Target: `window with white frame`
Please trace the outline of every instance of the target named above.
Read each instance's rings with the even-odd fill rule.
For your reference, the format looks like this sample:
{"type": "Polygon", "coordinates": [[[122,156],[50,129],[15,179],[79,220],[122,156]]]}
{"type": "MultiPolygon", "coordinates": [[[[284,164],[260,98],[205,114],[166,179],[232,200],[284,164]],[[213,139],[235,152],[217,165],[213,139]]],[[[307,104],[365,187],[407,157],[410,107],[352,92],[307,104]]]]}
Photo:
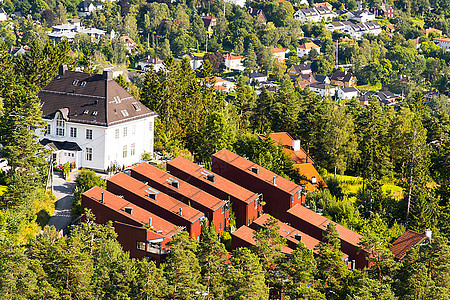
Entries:
{"type": "Polygon", "coordinates": [[[86,148],[86,160],[88,161],[92,161],[93,154],[92,152],[92,148],[86,148]]]}
{"type": "Polygon", "coordinates": [[[145,248],[145,242],[139,242],[138,240],[137,245],[137,249],[141,250],[145,250],[143,251],[147,250],[145,248]]]}
{"type": "Polygon", "coordinates": [[[70,137],[72,138],[76,138],[77,136],[77,128],[75,127],[71,127],[70,130],[70,137]]]}
{"type": "Polygon", "coordinates": [[[51,124],[49,123],[48,122],[46,130],[46,134],[51,134],[51,124]]]}
{"type": "Polygon", "coordinates": [[[124,145],[123,148],[123,156],[124,158],[127,157],[127,145],[124,145]]]}
{"type": "Polygon", "coordinates": [[[136,133],[136,125],[134,125],[136,124],[132,125],[132,135],[135,135],[136,133]]]}
{"type": "Polygon", "coordinates": [[[92,130],[90,129],[86,129],[86,139],[92,140],[92,139],[93,134],[92,136],[92,130]]]}
{"type": "Polygon", "coordinates": [[[56,135],[59,136],[64,136],[65,134],[65,122],[61,114],[59,114],[56,121],[56,135]]]}
{"type": "Polygon", "coordinates": [[[153,131],[153,123],[151,120],[149,123],[149,131],[153,131]]]}
{"type": "Polygon", "coordinates": [[[123,132],[123,137],[126,137],[127,135],[127,127],[124,127],[123,132]]]}
{"type": "Polygon", "coordinates": [[[119,129],[116,129],[115,132],[115,139],[119,139],[119,129]]]}
{"type": "Polygon", "coordinates": [[[131,156],[135,155],[135,143],[132,143],[131,145],[130,154],[131,156]]]}

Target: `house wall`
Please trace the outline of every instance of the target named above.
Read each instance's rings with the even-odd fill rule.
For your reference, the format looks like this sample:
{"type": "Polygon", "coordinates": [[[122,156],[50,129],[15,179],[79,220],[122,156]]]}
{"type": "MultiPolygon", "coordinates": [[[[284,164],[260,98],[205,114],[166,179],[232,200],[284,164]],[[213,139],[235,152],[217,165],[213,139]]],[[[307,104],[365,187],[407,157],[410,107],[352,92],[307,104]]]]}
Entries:
{"type": "Polygon", "coordinates": [[[113,223],[115,231],[118,235],[117,238],[118,242],[122,245],[124,251],[128,251],[130,253],[130,257],[134,258],[141,259],[147,256],[146,250],[141,250],[137,248],[137,242],[144,242],[147,246],[147,229],[141,227],[137,227],[127,226],[125,224],[121,224],[116,222],[113,223]]]}
{"type": "Polygon", "coordinates": [[[125,188],[115,184],[110,181],[107,181],[107,190],[117,195],[123,195],[126,200],[145,209],[166,220],[179,226],[185,226],[187,231],[190,233],[191,237],[199,237],[201,232],[200,219],[197,220],[192,223],[180,216],[158,205],[157,206],[157,201],[153,202],[141,196],[129,191],[125,188]]]}
{"type": "MultiPolygon", "coordinates": [[[[293,227],[321,241],[322,241],[323,235],[324,230],[312,224],[298,216],[292,214],[286,211],[285,218],[281,221],[287,222],[293,227]]],[[[349,260],[355,260],[357,270],[358,269],[362,269],[367,266],[367,262],[364,251],[358,254],[359,248],[360,247],[356,247],[341,239],[341,251],[349,256],[349,260]]]]}
{"type": "Polygon", "coordinates": [[[56,136],[56,115],[55,119],[45,121],[51,126],[51,133],[44,133],[40,130],[36,131],[36,134],[40,140],[47,138],[54,141],[65,141],[74,142],[78,144],[82,150],[78,153],[78,157],[65,157],[64,152],[59,152],[60,163],[76,161],[78,167],[83,167],[98,170],[105,170],[113,164],[120,166],[128,166],[141,161],[141,155],[145,152],[153,153],[154,129],[154,116],[134,120],[107,127],[71,122],[65,122],[64,136],[56,136]],[[86,148],[92,148],[92,160],[88,160],[86,148]],[[92,130],[92,139],[86,139],[86,129],[92,130]],[[76,128],[77,133],[76,137],[71,137],[71,128],[76,128]],[[125,158],[123,153],[125,144],[127,147],[127,154],[125,158]],[[116,139],[115,133],[119,129],[119,138],[116,139]],[[131,154],[132,144],[134,144],[134,155],[131,154]],[[128,135],[124,136],[125,127],[128,135]]]}
{"type": "Polygon", "coordinates": [[[255,208],[255,200],[254,200],[248,204],[244,202],[248,199],[239,199],[230,195],[217,187],[193,176],[173,166],[169,162],[167,165],[167,169],[170,173],[179,178],[214,196],[220,199],[225,200],[229,200],[232,206],[232,210],[235,215],[237,228],[243,225],[251,224],[253,220],[259,217],[261,209],[261,205],[255,208]]]}
{"type": "Polygon", "coordinates": [[[268,213],[278,219],[282,218],[287,210],[297,203],[302,203],[302,197],[301,192],[295,191],[292,195],[280,189],[272,184],[258,178],[256,174],[254,175],[238,168],[213,156],[212,159],[212,171],[249,190],[262,195],[262,200],[266,203],[263,208],[264,212],[268,213]]]}

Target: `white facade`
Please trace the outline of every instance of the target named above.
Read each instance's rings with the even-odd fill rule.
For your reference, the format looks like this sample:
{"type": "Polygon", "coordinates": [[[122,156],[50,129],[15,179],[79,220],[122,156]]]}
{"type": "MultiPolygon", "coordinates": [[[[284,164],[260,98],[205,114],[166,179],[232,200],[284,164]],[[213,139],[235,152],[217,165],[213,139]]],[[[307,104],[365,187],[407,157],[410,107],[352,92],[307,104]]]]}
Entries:
{"type": "Polygon", "coordinates": [[[343,100],[355,98],[358,98],[359,95],[359,91],[355,88],[342,88],[337,91],[337,95],[338,99],[343,100]]]}
{"type": "Polygon", "coordinates": [[[336,93],[337,86],[334,86],[326,84],[311,84],[309,87],[311,91],[315,92],[315,93],[323,98],[324,97],[333,97],[336,93]]]}
{"type": "Polygon", "coordinates": [[[313,43],[309,42],[299,47],[297,47],[297,56],[301,58],[302,57],[309,54],[312,49],[314,49],[319,55],[320,53],[320,47],[317,45],[313,43]]]}
{"type": "Polygon", "coordinates": [[[311,22],[322,22],[322,20],[326,22],[332,21],[335,18],[337,18],[337,14],[327,7],[320,7],[318,8],[314,8],[300,9],[296,12],[293,14],[294,19],[301,21],[302,23],[311,22]]]}
{"type": "Polygon", "coordinates": [[[61,112],[56,112],[54,120],[47,120],[47,124],[49,125],[50,133],[36,132],[40,140],[47,139],[58,142],[72,142],[77,144],[81,149],[80,151],[74,150],[63,150],[54,151],[54,157],[56,164],[61,165],[67,162],[76,164],[77,169],[81,167],[98,170],[105,170],[112,165],[121,166],[128,166],[141,161],[141,155],[145,152],[153,153],[154,139],[154,122],[155,116],[151,116],[125,122],[106,127],[65,121],[61,117],[61,112]]]}
{"type": "Polygon", "coordinates": [[[359,11],[353,12],[353,17],[352,17],[349,19],[355,20],[359,22],[363,23],[371,21],[374,21],[376,18],[375,14],[367,10],[361,10],[363,11],[359,11]]]}
{"type": "Polygon", "coordinates": [[[226,68],[232,70],[237,70],[241,71],[245,70],[245,66],[243,64],[243,57],[241,56],[234,56],[230,54],[226,54],[225,56],[224,54],[224,63],[226,68]]]}
{"type": "Polygon", "coordinates": [[[440,37],[433,39],[437,46],[441,47],[447,50],[447,51],[450,50],[450,38],[440,37]]]}

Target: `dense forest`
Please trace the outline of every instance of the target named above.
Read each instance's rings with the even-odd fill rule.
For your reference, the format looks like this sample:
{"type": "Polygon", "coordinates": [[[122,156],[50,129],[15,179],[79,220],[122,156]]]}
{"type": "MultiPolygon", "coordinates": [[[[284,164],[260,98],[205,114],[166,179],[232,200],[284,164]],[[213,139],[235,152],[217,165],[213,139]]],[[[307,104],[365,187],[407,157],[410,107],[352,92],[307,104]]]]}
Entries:
{"type": "MultiPolygon", "coordinates": [[[[291,64],[311,60],[314,71],[329,75],[333,71],[336,48],[333,43],[340,35],[324,30],[324,24],[300,24],[292,18],[296,2],[264,1],[247,5],[264,9],[269,22],[266,26],[241,8],[221,1],[190,1],[171,4],[140,1],[105,2],[104,9],[82,18],[85,25],[128,35],[138,43],[135,51],[129,54],[121,41],[106,36],[95,42],[81,34],[70,44],[66,41],[56,44],[48,41],[47,27],[75,16],[77,1],[4,1],[0,5],[8,12],[31,13],[32,19],[12,18],[13,27],[0,22],[0,139],[2,156],[8,159],[11,171],[0,174],[0,184],[7,187],[0,199],[0,292],[4,299],[159,299],[268,299],[268,289],[283,291],[288,299],[445,299],[449,297],[450,180],[450,108],[447,96],[435,97],[425,103],[423,93],[433,89],[448,94],[450,54],[432,42],[433,33],[426,37],[414,19],[422,18],[426,27],[434,27],[449,34],[448,17],[450,2],[406,1],[394,2],[399,14],[390,21],[398,27],[394,34],[384,34],[339,43],[339,62],[353,64],[352,70],[362,84],[377,85],[403,92],[405,99],[397,108],[382,105],[373,97],[365,108],[355,99],[339,103],[319,97],[308,89],[295,88],[284,72],[291,64]],[[325,216],[363,235],[361,247],[371,253],[372,267],[362,271],[349,271],[343,262],[335,229],[332,225],[314,253],[301,244],[289,257],[281,253],[286,240],[279,236],[275,220],[255,234],[257,247],[229,252],[229,234],[218,236],[204,223],[200,241],[191,240],[184,232],[175,237],[168,260],[159,267],[149,261],[131,260],[117,242],[112,225],[95,225],[95,216],[85,211],[87,221],[72,227],[70,235],[62,237],[53,228],[45,227],[53,197],[43,189],[48,174],[47,151],[35,140],[34,130],[43,126],[37,92],[55,76],[61,63],[90,72],[100,72],[107,62],[128,66],[147,54],[165,59],[163,71],[149,71],[131,82],[116,79],[133,95],[159,115],[155,128],[155,146],[168,157],[183,155],[208,167],[212,153],[223,148],[229,149],[276,173],[297,182],[303,179],[281,147],[269,139],[261,140],[256,134],[285,131],[301,141],[303,147],[315,161],[329,188],[307,194],[308,206],[320,208],[325,216]],[[193,70],[187,59],[177,61],[174,56],[192,49],[204,49],[208,36],[200,18],[203,13],[215,15],[218,23],[208,41],[208,49],[214,52],[229,51],[247,56],[246,69],[263,71],[280,84],[276,93],[263,88],[258,95],[244,74],[237,74],[235,92],[226,95],[213,89],[214,77],[224,71],[213,53],[200,70],[193,70]],[[428,228],[433,229],[433,243],[412,249],[403,262],[396,261],[388,248],[407,228],[421,233],[428,228]],[[291,55],[285,63],[278,63],[266,51],[266,46],[281,46],[293,49],[305,40],[298,38],[301,31],[306,36],[320,38],[322,55],[312,52],[306,59],[291,55]],[[351,195],[344,193],[339,173],[362,178],[362,187],[351,195]],[[13,57],[7,52],[18,44],[31,46],[26,55],[13,57]],[[397,196],[382,188],[387,181],[401,188],[397,196]],[[417,36],[421,44],[418,50],[414,41],[417,36]],[[160,27],[163,18],[172,20],[160,27]]],[[[355,0],[329,2],[335,7],[353,7],[355,0]]],[[[100,181],[94,179],[81,187],[78,194],[100,181]]],[[[379,1],[365,1],[366,7],[379,6],[379,1]]]]}

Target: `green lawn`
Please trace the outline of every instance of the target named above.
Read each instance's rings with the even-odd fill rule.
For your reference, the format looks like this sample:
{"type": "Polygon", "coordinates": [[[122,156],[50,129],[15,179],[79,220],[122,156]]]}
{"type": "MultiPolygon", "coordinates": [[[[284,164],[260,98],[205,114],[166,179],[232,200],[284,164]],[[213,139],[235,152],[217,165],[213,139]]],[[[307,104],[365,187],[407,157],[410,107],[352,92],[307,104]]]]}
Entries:
{"type": "Polygon", "coordinates": [[[416,17],[415,18],[411,18],[412,22],[416,25],[418,25],[422,27],[424,26],[424,20],[416,17]]]}
{"type": "Polygon", "coordinates": [[[7,186],[0,185],[0,196],[2,196],[6,190],[7,188],[7,186]]]}
{"type": "MultiPolygon", "coordinates": [[[[361,177],[357,177],[342,175],[337,175],[337,177],[341,183],[343,187],[343,192],[348,195],[355,195],[362,186],[363,181],[361,177]]],[[[387,193],[393,196],[398,199],[402,196],[402,188],[398,186],[397,186],[391,182],[387,182],[383,184],[382,188],[383,192],[387,193]]]]}
{"type": "Polygon", "coordinates": [[[382,85],[383,84],[379,83],[376,85],[371,85],[369,84],[365,85],[361,85],[357,86],[357,89],[362,92],[366,92],[370,91],[375,92],[382,89],[382,85]]]}

